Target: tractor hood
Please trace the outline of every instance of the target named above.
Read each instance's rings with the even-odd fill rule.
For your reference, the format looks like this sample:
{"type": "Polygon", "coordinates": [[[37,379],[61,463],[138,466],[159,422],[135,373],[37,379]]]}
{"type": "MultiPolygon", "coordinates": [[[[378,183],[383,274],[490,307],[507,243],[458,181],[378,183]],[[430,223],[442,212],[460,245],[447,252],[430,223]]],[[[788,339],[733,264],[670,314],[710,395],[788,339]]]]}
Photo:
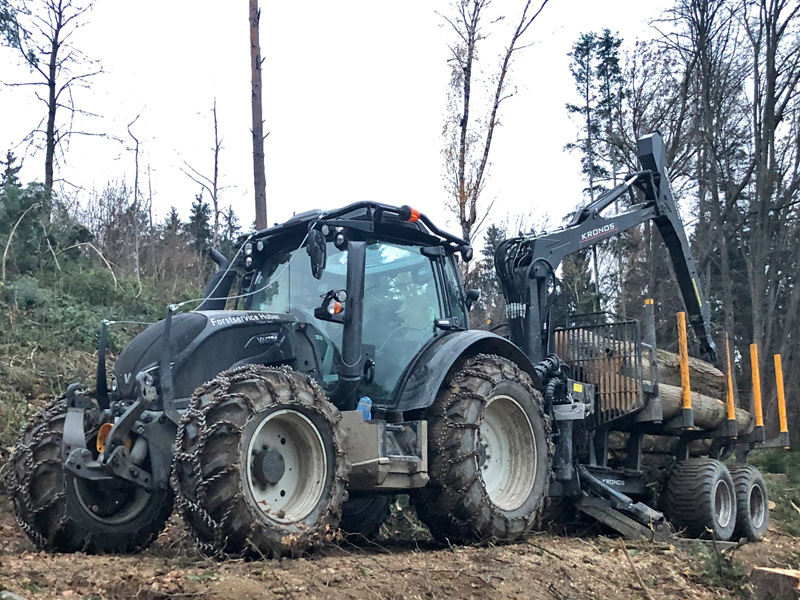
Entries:
{"type": "MultiPolygon", "coordinates": [[[[293,315],[252,311],[229,311],[215,310],[175,314],[172,319],[170,338],[175,398],[188,398],[196,388],[222,371],[236,366],[258,362],[264,364],[286,362],[292,355],[291,340],[297,320],[293,315]]],[[[159,381],[158,373],[164,345],[165,320],[150,326],[133,339],[120,354],[115,364],[112,391],[117,399],[136,397],[136,374],[147,369],[159,381]]]]}

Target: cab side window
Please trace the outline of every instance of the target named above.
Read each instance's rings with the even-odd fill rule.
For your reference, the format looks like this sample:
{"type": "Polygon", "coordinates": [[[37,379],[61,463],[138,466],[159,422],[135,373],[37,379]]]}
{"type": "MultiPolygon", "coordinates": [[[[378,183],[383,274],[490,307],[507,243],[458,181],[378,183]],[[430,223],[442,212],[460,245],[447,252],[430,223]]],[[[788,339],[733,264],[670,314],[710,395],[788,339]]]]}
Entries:
{"type": "Polygon", "coordinates": [[[450,255],[444,257],[445,295],[450,307],[450,314],[445,316],[458,319],[459,326],[466,328],[468,324],[465,300],[462,294],[461,276],[454,256],[450,255]]]}

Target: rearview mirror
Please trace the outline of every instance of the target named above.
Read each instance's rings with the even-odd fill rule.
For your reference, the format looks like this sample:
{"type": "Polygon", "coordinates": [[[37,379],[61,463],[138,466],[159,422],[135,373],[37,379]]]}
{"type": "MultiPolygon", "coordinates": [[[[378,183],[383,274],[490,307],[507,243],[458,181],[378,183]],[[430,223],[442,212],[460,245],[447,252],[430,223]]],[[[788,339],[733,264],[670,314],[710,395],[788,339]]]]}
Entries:
{"type": "Polygon", "coordinates": [[[307,252],[310,258],[311,268],[313,277],[319,280],[321,278],[326,266],[326,240],[323,233],[315,229],[311,229],[308,235],[307,252]]]}

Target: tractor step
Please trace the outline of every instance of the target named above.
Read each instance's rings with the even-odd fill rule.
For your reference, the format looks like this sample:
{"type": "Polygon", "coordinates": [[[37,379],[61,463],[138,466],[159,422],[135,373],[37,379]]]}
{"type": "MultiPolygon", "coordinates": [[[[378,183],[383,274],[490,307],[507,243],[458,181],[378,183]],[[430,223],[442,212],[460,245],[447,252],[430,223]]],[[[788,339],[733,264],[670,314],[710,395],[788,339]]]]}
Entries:
{"type": "Polygon", "coordinates": [[[412,421],[397,423],[388,423],[382,420],[364,420],[362,411],[344,411],[342,415],[341,426],[346,433],[346,455],[350,464],[350,471],[348,489],[353,490],[384,490],[403,489],[424,487],[429,481],[427,470],[427,421],[412,421]]]}

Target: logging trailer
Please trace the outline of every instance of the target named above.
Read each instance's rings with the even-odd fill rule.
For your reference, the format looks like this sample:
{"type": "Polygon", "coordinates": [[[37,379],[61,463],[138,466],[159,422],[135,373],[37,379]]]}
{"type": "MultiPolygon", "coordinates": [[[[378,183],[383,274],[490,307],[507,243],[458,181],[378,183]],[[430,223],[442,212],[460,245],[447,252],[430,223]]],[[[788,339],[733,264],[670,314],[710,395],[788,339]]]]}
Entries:
{"type": "MultiPolygon", "coordinates": [[[[768,497],[761,474],[746,463],[748,451],[765,439],[756,370],[754,427],[747,416],[739,424],[728,371],[727,397],[719,424],[703,429],[695,422],[685,321],[681,321],[680,386],[660,382],[652,301],[647,301],[643,322],[607,314],[579,315],[551,325],[554,277],[563,258],[646,221],[654,222],[669,250],[691,326],[706,361],[717,359],[709,318],[689,246],[670,191],[661,136],[652,133],[637,142],[642,169],[578,213],[566,227],[544,235],[526,235],[503,241],[496,254],[497,271],[507,303],[509,337],[469,328],[469,311],[478,291],[463,289],[458,262],[473,257],[468,242],[441,230],[418,210],[369,202],[297,215],[283,224],[247,236],[232,263],[214,251],[218,270],[208,282],[201,304],[191,313],[170,304],[165,319],[146,328],[118,355],[109,386],[106,369],[107,320],[101,327],[95,392],[75,384],[31,420],[12,453],[7,481],[19,525],[40,548],[52,551],[129,552],[145,547],[163,528],[175,504],[204,551],[213,555],[281,556],[301,553],[343,532],[372,537],[387,516],[393,495],[408,492],[420,518],[438,539],[462,543],[518,540],[545,520],[556,521],[576,510],[632,538],[659,539],[681,532],[696,537],[761,539],[768,523],[768,497]],[[664,493],[652,502],[643,477],[642,440],[649,434],[678,440],[664,493]],[[609,436],[623,433],[627,449],[622,464],[609,463],[609,436]],[[626,212],[606,217],[601,213],[623,195],[639,198],[626,212]],[[697,439],[711,440],[705,456],[692,458],[689,447],[697,439]],[[678,389],[679,405],[666,403],[668,387],[678,389]],[[238,294],[230,295],[237,272],[241,274],[238,294]]],[[[781,445],[789,445],[780,385],[781,445]]]]}

